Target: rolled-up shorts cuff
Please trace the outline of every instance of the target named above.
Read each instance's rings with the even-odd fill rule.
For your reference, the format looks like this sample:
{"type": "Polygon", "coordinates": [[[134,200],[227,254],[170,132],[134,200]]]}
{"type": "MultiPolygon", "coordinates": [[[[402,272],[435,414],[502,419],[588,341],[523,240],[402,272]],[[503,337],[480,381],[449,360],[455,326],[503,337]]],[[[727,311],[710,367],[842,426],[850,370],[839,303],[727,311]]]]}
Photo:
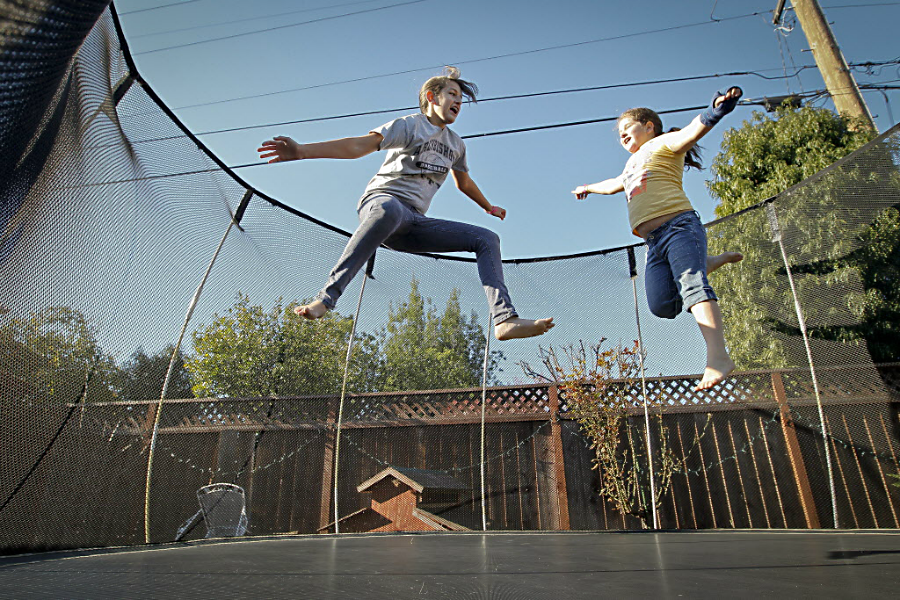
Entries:
{"type": "Polygon", "coordinates": [[[500,313],[492,315],[493,324],[496,326],[512,318],[518,317],[517,313],[513,311],[505,311],[500,313]]]}
{"type": "Polygon", "coordinates": [[[702,302],[712,300],[717,301],[718,299],[712,288],[706,287],[691,292],[682,296],[682,299],[687,312],[690,312],[693,306],[702,302]]]}
{"type": "Polygon", "coordinates": [[[328,310],[333,310],[336,304],[336,301],[326,294],[322,292],[316,295],[316,300],[320,300],[325,305],[328,310]]]}

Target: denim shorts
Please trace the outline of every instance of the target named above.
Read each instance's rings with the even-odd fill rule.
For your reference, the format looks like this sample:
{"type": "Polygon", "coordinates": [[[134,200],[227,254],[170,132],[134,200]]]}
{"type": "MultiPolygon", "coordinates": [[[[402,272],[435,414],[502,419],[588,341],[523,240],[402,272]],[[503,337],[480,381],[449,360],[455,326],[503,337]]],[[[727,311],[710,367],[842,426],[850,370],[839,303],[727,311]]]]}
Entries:
{"type": "Polygon", "coordinates": [[[654,315],[664,318],[674,318],[685,308],[688,312],[695,304],[709,300],[718,300],[708,281],[706,270],[707,248],[706,232],[696,211],[689,211],[675,217],[649,233],[646,239],[648,249],[645,272],[645,286],[649,308],[654,315]]]}

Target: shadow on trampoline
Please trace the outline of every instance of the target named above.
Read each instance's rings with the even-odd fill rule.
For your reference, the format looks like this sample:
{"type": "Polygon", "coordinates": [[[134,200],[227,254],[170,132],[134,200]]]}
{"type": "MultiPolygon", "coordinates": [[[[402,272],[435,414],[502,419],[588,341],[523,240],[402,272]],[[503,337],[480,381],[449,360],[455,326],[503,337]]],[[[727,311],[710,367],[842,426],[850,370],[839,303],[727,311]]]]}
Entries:
{"type": "Polygon", "coordinates": [[[833,551],[829,553],[828,558],[831,559],[853,559],[867,556],[887,554],[900,554],[900,550],[851,550],[847,551],[833,551]]]}
{"type": "Polygon", "coordinates": [[[479,598],[568,599],[611,597],[693,598],[746,597],[834,598],[893,595],[900,585],[900,533],[895,531],[719,530],[714,531],[493,533],[320,535],[213,540],[125,549],[61,552],[0,558],[0,598],[203,598],[220,593],[238,597],[289,598],[479,598]]]}

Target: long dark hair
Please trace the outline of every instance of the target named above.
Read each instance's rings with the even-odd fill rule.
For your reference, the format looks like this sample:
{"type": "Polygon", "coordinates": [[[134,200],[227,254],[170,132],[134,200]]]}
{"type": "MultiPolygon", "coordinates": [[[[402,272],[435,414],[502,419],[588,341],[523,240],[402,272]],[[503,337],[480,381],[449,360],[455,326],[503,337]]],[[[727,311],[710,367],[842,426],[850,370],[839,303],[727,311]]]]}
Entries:
{"type": "MultiPolygon", "coordinates": [[[[655,135],[660,135],[663,131],[663,125],[660,116],[654,111],[648,108],[641,107],[627,110],[621,114],[617,120],[617,123],[626,118],[629,118],[644,125],[651,123],[654,128],[655,135]]],[[[685,153],[685,171],[689,168],[702,169],[701,154],[702,148],[696,144],[685,153]]],[[[669,129],[666,133],[681,130],[677,126],[669,129]]]]}

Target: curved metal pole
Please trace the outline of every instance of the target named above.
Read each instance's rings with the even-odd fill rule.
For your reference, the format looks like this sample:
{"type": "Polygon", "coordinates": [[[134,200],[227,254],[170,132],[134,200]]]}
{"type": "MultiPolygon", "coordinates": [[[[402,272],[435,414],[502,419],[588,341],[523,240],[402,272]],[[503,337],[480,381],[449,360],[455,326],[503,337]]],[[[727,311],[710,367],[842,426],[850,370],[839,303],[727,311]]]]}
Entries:
{"type": "Polygon", "coordinates": [[[628,250],[630,273],[633,291],[635,314],[638,336],[638,349],[644,414],[645,418],[645,433],[648,458],[651,494],[651,501],[653,517],[653,529],[659,529],[658,513],[656,503],[655,475],[653,461],[653,453],[647,397],[647,393],[644,362],[644,351],[639,312],[638,298],[636,288],[637,271],[634,250],[631,246],[628,250]]]}
{"type": "Polygon", "coordinates": [[[485,475],[485,448],[486,438],[485,434],[486,398],[488,363],[490,348],[490,339],[493,328],[492,318],[490,321],[486,334],[485,355],[484,354],[482,389],[480,445],[480,462],[481,496],[482,520],[483,531],[487,531],[486,506],[486,501],[485,494],[486,490],[485,475]]]}
{"type": "Polygon", "coordinates": [[[372,260],[370,258],[369,268],[364,276],[348,343],[338,414],[336,429],[333,477],[334,481],[333,488],[335,533],[339,533],[339,508],[338,503],[339,457],[341,432],[344,404],[348,379],[349,367],[355,335],[356,328],[359,318],[363,296],[365,291],[366,281],[371,275],[372,260]]]}
{"type": "Polygon", "coordinates": [[[766,204],[766,210],[772,234],[772,241],[778,243],[788,278],[793,298],[795,311],[797,316],[805,347],[813,385],[820,422],[827,467],[833,514],[833,528],[838,529],[838,516],[834,478],[831,454],[828,445],[828,435],[825,423],[824,414],[816,372],[803,311],[798,297],[787,254],[783,243],[782,234],[775,209],[772,203],[766,204]]]}
{"type": "Polygon", "coordinates": [[[158,434],[162,405],[166,396],[172,373],[174,364],[189,323],[203,289],[212,269],[223,246],[233,226],[236,226],[236,222],[232,221],[226,230],[193,296],[189,306],[165,376],[160,398],[155,407],[155,415],[149,450],[145,487],[145,512],[144,517],[145,543],[150,544],[150,520],[149,516],[150,490],[155,450],[158,434]]]}
{"type": "Polygon", "coordinates": [[[153,429],[151,436],[145,484],[145,512],[144,517],[145,543],[150,544],[150,526],[149,517],[150,489],[155,449],[158,435],[162,404],[165,399],[177,356],[189,323],[206,282],[231,230],[234,226],[243,231],[240,224],[254,193],[252,190],[247,190],[242,197],[237,209],[233,215],[230,223],[218,245],[202,278],[190,302],[179,336],[172,353],[158,403],[156,405],[153,429]]]}

